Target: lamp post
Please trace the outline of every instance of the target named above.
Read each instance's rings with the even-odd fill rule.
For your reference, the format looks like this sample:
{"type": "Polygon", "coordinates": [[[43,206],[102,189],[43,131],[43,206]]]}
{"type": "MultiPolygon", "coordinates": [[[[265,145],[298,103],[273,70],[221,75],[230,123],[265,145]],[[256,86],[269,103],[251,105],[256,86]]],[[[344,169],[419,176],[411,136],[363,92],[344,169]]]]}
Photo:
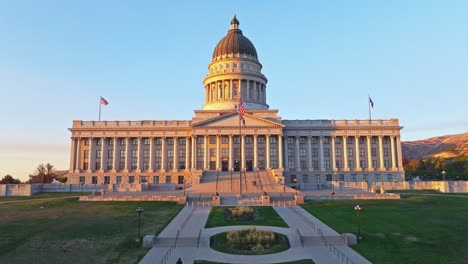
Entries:
{"type": "Polygon", "coordinates": [[[140,228],[141,226],[141,214],[143,213],[144,209],[142,207],[138,207],[136,210],[136,211],[138,214],[138,231],[137,242],[139,242],[141,238],[140,228]]]}
{"type": "Polygon", "coordinates": [[[360,240],[361,239],[361,235],[360,220],[360,216],[359,218],[360,212],[363,209],[358,205],[357,204],[354,208],[355,212],[356,210],[358,221],[358,233],[357,240],[360,240]]]}
{"type": "Polygon", "coordinates": [[[295,185],[295,194],[297,197],[297,182],[298,182],[297,178],[294,178],[293,181],[295,185]]]}
{"type": "Polygon", "coordinates": [[[334,193],[334,182],[337,181],[337,173],[336,170],[333,174],[332,185],[332,189],[334,193]]]}
{"type": "Polygon", "coordinates": [[[443,177],[443,181],[445,182],[445,177],[446,173],[447,172],[443,171],[441,172],[443,177]]]}
{"type": "Polygon", "coordinates": [[[184,179],[183,182],[183,194],[185,198],[185,187],[186,179],[184,179]]]}

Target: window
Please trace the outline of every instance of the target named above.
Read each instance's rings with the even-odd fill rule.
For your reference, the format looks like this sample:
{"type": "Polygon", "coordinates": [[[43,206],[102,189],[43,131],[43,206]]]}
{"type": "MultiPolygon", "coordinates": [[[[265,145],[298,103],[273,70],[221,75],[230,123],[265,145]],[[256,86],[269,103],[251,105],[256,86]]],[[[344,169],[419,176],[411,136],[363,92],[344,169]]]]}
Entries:
{"type": "Polygon", "coordinates": [[[291,169],[295,169],[295,161],[293,160],[289,160],[288,163],[288,168],[291,169]]]}
{"type": "Polygon", "coordinates": [[[95,164],[95,168],[96,170],[100,170],[101,168],[101,163],[100,162],[96,162],[95,164]]]}
{"type": "Polygon", "coordinates": [[[159,176],[153,176],[153,183],[155,184],[159,184],[159,176]]]}
{"type": "Polygon", "coordinates": [[[302,144],[306,144],[306,137],[299,137],[299,143],[302,144]]]}
{"type": "Polygon", "coordinates": [[[150,138],[145,138],[144,141],[144,145],[150,145],[150,138]]]}
{"type": "Polygon", "coordinates": [[[140,176],[140,182],[143,183],[147,183],[147,176],[140,176]]]}
{"type": "Polygon", "coordinates": [[[376,143],[376,137],[371,137],[371,143],[374,144],[376,143]]]}
{"type": "Polygon", "coordinates": [[[342,149],[341,148],[337,148],[335,151],[335,156],[337,157],[341,157],[341,151],[342,149]]]}
{"type": "Polygon", "coordinates": [[[273,148],[270,148],[270,156],[272,157],[276,157],[277,155],[277,149],[275,147],[271,147],[273,148]]]}
{"type": "Polygon", "coordinates": [[[324,137],[323,140],[323,144],[329,144],[329,142],[330,138],[328,137],[324,137]]]}
{"type": "Polygon", "coordinates": [[[166,176],[165,181],[166,184],[170,184],[171,182],[171,176],[166,176]]]}
{"type": "Polygon", "coordinates": [[[84,158],[89,158],[89,150],[84,150],[84,158]]]}
{"type": "Polygon", "coordinates": [[[85,139],[85,146],[89,146],[90,144],[90,139],[85,139]]]}
{"type": "Polygon", "coordinates": [[[229,142],[229,138],[224,136],[222,138],[222,144],[228,144],[229,142]]]}
{"type": "Polygon", "coordinates": [[[317,144],[317,138],[315,137],[311,137],[311,143],[313,144],[317,144]]]}
{"type": "Polygon", "coordinates": [[[347,155],[349,156],[353,156],[353,149],[351,148],[347,148],[347,155]]]}
{"type": "Polygon", "coordinates": [[[125,150],[120,150],[120,158],[125,158],[125,150]]]}
{"type": "Polygon", "coordinates": [[[110,184],[110,176],[104,176],[104,184],[110,184]]]}
{"type": "Polygon", "coordinates": [[[336,160],[336,167],[341,169],[343,166],[342,165],[342,161],[340,160],[336,160]]]}
{"type": "Polygon", "coordinates": [[[102,144],[102,139],[97,139],[97,146],[101,146],[102,144]]]}
{"type": "Polygon", "coordinates": [[[199,170],[203,169],[203,161],[197,161],[197,169],[199,170]]]}
{"type": "Polygon", "coordinates": [[[228,148],[222,148],[222,157],[228,157],[229,156],[228,152],[229,154],[228,148]]]}
{"type": "Polygon", "coordinates": [[[300,160],[300,164],[301,170],[306,170],[307,168],[307,161],[305,160],[300,160]]]}
{"type": "Polygon", "coordinates": [[[295,152],[294,148],[289,148],[288,151],[288,157],[293,157],[294,155],[294,150],[295,152]]]}
{"type": "Polygon", "coordinates": [[[383,142],[384,144],[388,144],[389,142],[389,138],[387,137],[383,137],[383,142]]]}
{"type": "Polygon", "coordinates": [[[212,144],[216,144],[216,137],[209,137],[209,143],[212,144]]]}
{"type": "Polygon", "coordinates": [[[360,168],[365,168],[366,166],[366,164],[364,160],[360,160],[360,168]]]}
{"type": "Polygon", "coordinates": [[[178,184],[184,184],[184,176],[178,176],[178,184]]]}
{"type": "Polygon", "coordinates": [[[294,144],[294,137],[287,137],[287,143],[290,144],[294,144]]]}
{"type": "Polygon", "coordinates": [[[149,163],[148,162],[144,162],[143,165],[143,170],[145,170],[145,171],[149,169],[149,163]]]}
{"type": "Polygon", "coordinates": [[[148,158],[149,156],[149,150],[147,149],[146,148],[143,152],[143,156],[144,158],[148,158]]]}
{"type": "Polygon", "coordinates": [[[348,167],[352,169],[353,167],[354,169],[354,164],[353,160],[348,160],[348,167]]]}
{"type": "Polygon", "coordinates": [[[387,148],[382,149],[384,150],[384,156],[388,157],[389,153],[389,149],[387,148]]]}
{"type": "Polygon", "coordinates": [[[112,170],[113,168],[113,163],[112,162],[108,162],[107,165],[107,170],[112,170]]]}
{"type": "Polygon", "coordinates": [[[124,145],[122,146],[126,145],[126,139],[120,139],[120,144],[121,146],[124,145]]]}
{"type": "Polygon", "coordinates": [[[344,174],[339,174],[339,181],[344,181],[344,174]]]}
{"type": "Polygon", "coordinates": [[[364,144],[365,140],[365,138],[363,137],[359,137],[359,144],[364,144]]]}
{"type": "Polygon", "coordinates": [[[363,177],[364,181],[368,181],[368,174],[363,174],[363,177]]]}
{"type": "Polygon", "coordinates": [[[172,169],[174,167],[174,163],[172,161],[168,161],[167,163],[167,167],[168,169],[172,169]]]}
{"type": "Polygon", "coordinates": [[[216,149],[215,148],[211,148],[210,147],[209,152],[210,157],[216,157],[216,149]]]}
{"type": "Polygon", "coordinates": [[[258,143],[260,144],[264,144],[265,140],[265,137],[263,136],[259,136],[258,139],[258,143]]]}
{"type": "Polygon", "coordinates": [[[155,156],[159,158],[162,156],[162,152],[161,149],[156,149],[155,156]]]}
{"type": "Polygon", "coordinates": [[[265,161],[264,160],[260,160],[259,159],[258,164],[259,169],[265,169],[265,161]]]}
{"type": "Polygon", "coordinates": [[[135,182],[135,180],[134,176],[129,176],[129,182],[130,184],[135,182]]]}
{"type": "Polygon", "coordinates": [[[252,136],[247,136],[245,137],[246,143],[247,144],[252,144],[253,138],[252,136]]]}
{"type": "Polygon", "coordinates": [[[379,174],[375,174],[375,180],[376,182],[380,182],[381,180],[381,175],[379,174]]]}
{"type": "Polygon", "coordinates": [[[233,143],[238,144],[239,144],[240,140],[239,142],[239,136],[234,136],[233,139],[233,143]]]}
{"type": "Polygon", "coordinates": [[[181,149],[180,151],[179,149],[179,157],[185,157],[186,155],[186,150],[185,149],[181,149]]]}
{"type": "Polygon", "coordinates": [[[162,139],[160,138],[156,138],[155,143],[157,145],[162,145],[162,139]]]}
{"type": "Polygon", "coordinates": [[[317,157],[318,155],[318,149],[317,148],[313,148],[311,149],[312,153],[312,157],[317,157]]]}
{"type": "Polygon", "coordinates": [[[372,148],[371,151],[372,156],[375,157],[377,152],[376,149],[377,148],[372,148]]]}
{"type": "Polygon", "coordinates": [[[179,164],[179,169],[185,169],[186,168],[185,161],[180,161],[179,164]]]}
{"type": "Polygon", "coordinates": [[[119,165],[119,170],[121,170],[125,169],[125,162],[120,162],[119,165]]]}
{"type": "Polygon", "coordinates": [[[337,144],[341,144],[342,140],[342,138],[340,137],[335,137],[335,143],[337,144]]]}
{"type": "Polygon", "coordinates": [[[352,144],[352,138],[350,137],[346,137],[347,144],[352,144]]]}
{"type": "Polygon", "coordinates": [[[155,164],[155,168],[159,170],[160,168],[161,170],[161,162],[160,161],[156,161],[155,164]]]}
{"type": "Polygon", "coordinates": [[[167,145],[173,145],[174,143],[174,139],[172,138],[168,138],[167,141],[167,145]]]}
{"type": "Polygon", "coordinates": [[[351,179],[353,182],[357,182],[357,179],[356,174],[351,174],[351,179]]]}
{"type": "Polygon", "coordinates": [[[318,170],[319,168],[318,164],[319,164],[317,160],[313,160],[312,162],[313,168],[314,170],[318,170]]]}
{"type": "Polygon", "coordinates": [[[114,144],[114,139],[110,138],[112,139],[108,139],[108,145],[113,146],[114,144]]]}
{"type": "Polygon", "coordinates": [[[167,152],[167,157],[170,158],[174,156],[174,150],[173,149],[169,149],[167,152]]]}
{"type": "Polygon", "coordinates": [[[258,148],[258,155],[259,157],[263,157],[265,154],[265,149],[263,148],[258,148]]]}
{"type": "Polygon", "coordinates": [[[297,180],[296,177],[296,175],[291,175],[290,179],[290,183],[295,183],[295,180],[297,180]]]}
{"type": "Polygon", "coordinates": [[[330,161],[329,160],[325,160],[324,163],[324,165],[325,169],[329,170],[330,168],[330,161]]]}
{"type": "Polygon", "coordinates": [[[131,165],[131,170],[136,170],[137,168],[137,162],[132,162],[131,165]]]}
{"type": "Polygon", "coordinates": [[[364,148],[360,148],[359,150],[360,154],[359,152],[360,157],[364,157],[365,155],[365,149],[364,148]]]}
{"type": "Polygon", "coordinates": [[[306,157],[306,149],[304,148],[300,148],[300,157],[306,157]]]}
{"type": "Polygon", "coordinates": [[[391,174],[387,174],[387,181],[392,182],[393,182],[394,178],[393,180],[393,175],[391,174]]]}
{"type": "Polygon", "coordinates": [[[92,176],[92,184],[97,184],[97,176],[92,176]]]}
{"type": "Polygon", "coordinates": [[[384,160],[384,166],[385,168],[389,168],[390,167],[390,163],[389,160],[384,160]]]}
{"type": "Polygon", "coordinates": [[[204,156],[204,152],[202,148],[197,148],[197,157],[203,157],[204,156]]]}
{"type": "Polygon", "coordinates": [[[204,142],[204,138],[202,137],[197,137],[197,144],[203,144],[204,142]]]}
{"type": "Polygon", "coordinates": [[[276,169],[274,168],[278,168],[277,160],[271,160],[271,168],[276,169]]]}
{"type": "Polygon", "coordinates": [[[138,154],[137,150],[132,150],[132,158],[135,158],[139,155],[138,154]]]}
{"type": "Polygon", "coordinates": [[[275,144],[276,144],[277,140],[275,136],[271,136],[270,139],[270,143],[275,144]]]}
{"type": "Polygon", "coordinates": [[[179,138],[179,145],[186,145],[186,138],[179,138]]]}
{"type": "Polygon", "coordinates": [[[113,158],[113,150],[108,150],[108,156],[107,154],[108,158],[113,158]]]}
{"type": "Polygon", "coordinates": [[[332,175],[331,174],[327,174],[326,177],[326,181],[332,181],[332,175]]]}
{"type": "Polygon", "coordinates": [[[377,168],[377,160],[372,160],[372,166],[373,168],[377,168]]]}
{"type": "Polygon", "coordinates": [[[253,149],[251,148],[246,148],[246,157],[252,157],[253,155],[253,149]]]}
{"type": "Polygon", "coordinates": [[[83,165],[83,170],[88,170],[89,166],[88,162],[84,162],[83,165]]]}
{"type": "Polygon", "coordinates": [[[138,143],[139,139],[137,138],[132,138],[132,145],[138,145],[138,143]]]}
{"type": "Polygon", "coordinates": [[[80,184],[85,184],[85,177],[84,176],[80,176],[79,179],[80,184]]]}

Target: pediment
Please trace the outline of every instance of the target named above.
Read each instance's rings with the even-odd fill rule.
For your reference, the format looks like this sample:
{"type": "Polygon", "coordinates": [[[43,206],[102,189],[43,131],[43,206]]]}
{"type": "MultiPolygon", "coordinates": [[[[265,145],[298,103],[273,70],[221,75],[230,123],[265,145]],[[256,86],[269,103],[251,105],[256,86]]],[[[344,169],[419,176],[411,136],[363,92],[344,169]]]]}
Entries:
{"type": "MultiPolygon", "coordinates": [[[[216,117],[211,119],[205,120],[199,123],[192,125],[192,127],[239,127],[239,116],[236,112],[232,114],[230,114],[216,117]]],[[[280,128],[285,126],[279,122],[272,121],[267,119],[256,116],[251,115],[246,113],[244,116],[245,120],[245,127],[266,127],[273,128],[271,127],[280,128]]]]}

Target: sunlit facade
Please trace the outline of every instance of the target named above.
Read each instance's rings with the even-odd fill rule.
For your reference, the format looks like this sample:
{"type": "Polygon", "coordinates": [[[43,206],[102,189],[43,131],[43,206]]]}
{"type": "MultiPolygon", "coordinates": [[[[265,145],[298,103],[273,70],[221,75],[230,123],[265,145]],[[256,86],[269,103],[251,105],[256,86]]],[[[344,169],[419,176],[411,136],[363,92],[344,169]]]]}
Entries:
{"type": "Polygon", "coordinates": [[[192,120],[91,121],[75,120],[71,129],[71,142],[69,183],[106,184],[146,183],[151,184],[197,184],[206,172],[215,171],[223,172],[238,171],[264,171],[280,184],[292,185],[296,180],[305,188],[332,181],[400,181],[404,179],[400,138],[400,127],[398,119],[379,120],[283,120],[278,114],[278,110],[272,110],[267,103],[267,79],[262,73],[262,67],[253,43],[244,36],[239,28],[239,22],[234,16],[227,34],[216,46],[204,82],[204,103],[200,110],[195,110],[192,120]],[[237,109],[241,97],[245,108],[245,126],[241,125],[237,109]]]}

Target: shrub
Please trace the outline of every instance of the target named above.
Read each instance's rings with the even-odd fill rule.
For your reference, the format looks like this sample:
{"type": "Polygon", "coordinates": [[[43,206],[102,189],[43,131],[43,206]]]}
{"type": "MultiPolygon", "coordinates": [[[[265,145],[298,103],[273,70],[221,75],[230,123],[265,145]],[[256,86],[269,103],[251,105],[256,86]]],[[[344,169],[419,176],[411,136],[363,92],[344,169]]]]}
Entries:
{"type": "Polygon", "coordinates": [[[228,232],[226,237],[229,244],[234,247],[239,249],[250,250],[256,250],[254,251],[263,250],[269,248],[274,243],[276,238],[274,232],[270,231],[266,231],[258,230],[254,227],[248,229],[238,230],[228,232]]]}

